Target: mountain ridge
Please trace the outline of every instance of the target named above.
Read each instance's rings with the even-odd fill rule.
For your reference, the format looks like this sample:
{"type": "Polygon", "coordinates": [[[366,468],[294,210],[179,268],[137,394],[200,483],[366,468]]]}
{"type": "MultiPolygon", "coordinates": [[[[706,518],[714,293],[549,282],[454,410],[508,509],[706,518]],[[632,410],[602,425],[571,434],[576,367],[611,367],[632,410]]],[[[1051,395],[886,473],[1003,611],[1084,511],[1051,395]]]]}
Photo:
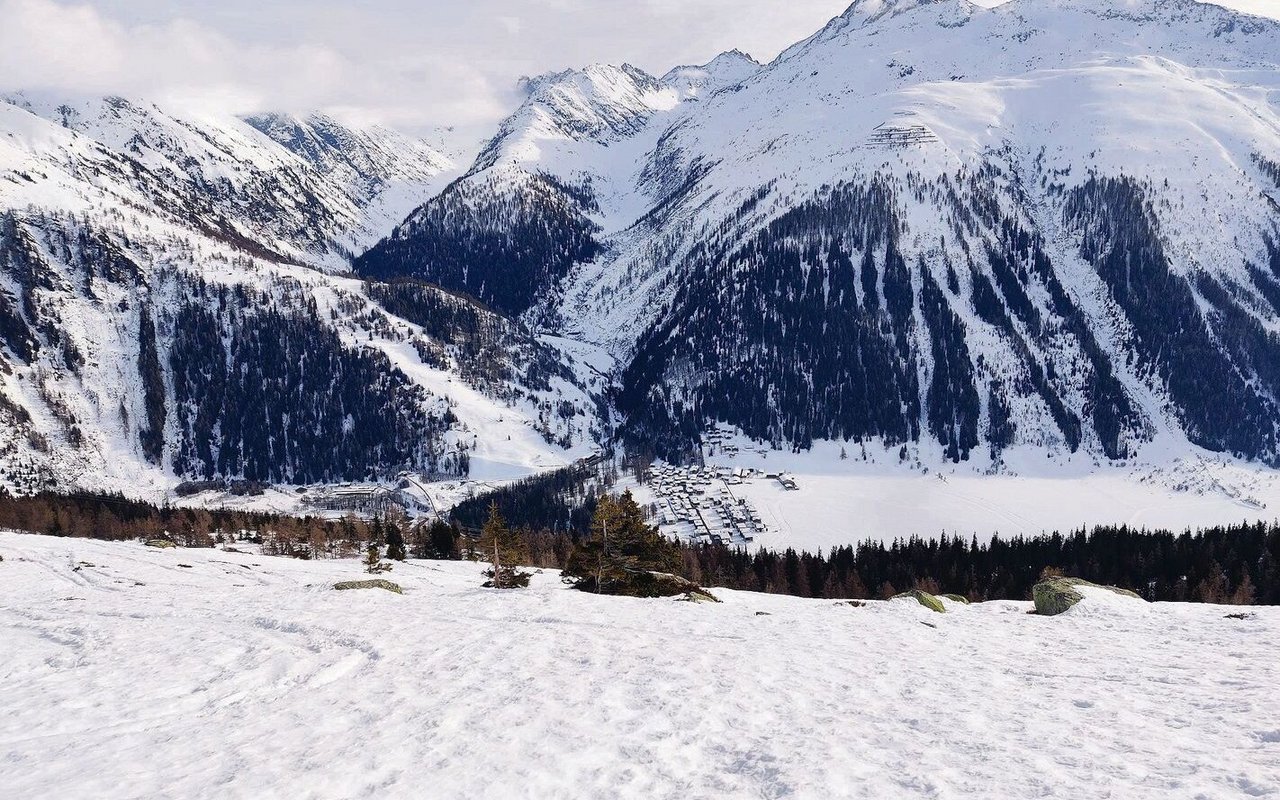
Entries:
{"type": "Polygon", "coordinates": [[[241,120],[176,114],[142,101],[18,95],[0,106],[0,338],[5,346],[4,415],[13,430],[0,446],[10,483],[116,486],[140,469],[158,490],[182,476],[318,482],[419,473],[517,475],[612,447],[679,460],[699,457],[707,430],[720,425],[765,448],[803,451],[836,441],[890,453],[906,468],[1009,469],[1011,454],[1039,453],[1055,464],[1114,464],[1215,454],[1280,466],[1280,210],[1280,56],[1275,23],[1181,0],[1151,0],[1114,14],[1101,2],[1018,0],[989,10],[960,0],[863,2],[764,66],[739,51],[654,76],[630,66],[599,65],[543,75],[465,171],[421,141],[316,115],[261,114],[241,120]],[[338,442],[339,466],[323,466],[324,441],[338,442]],[[265,428],[251,409],[274,409],[265,428]]]}
{"type": "MultiPolygon", "coordinates": [[[[537,154],[523,170],[586,176],[577,230],[596,245],[583,257],[561,258],[537,291],[537,307],[507,307],[608,346],[623,365],[619,401],[637,442],[661,442],[664,456],[687,453],[707,424],[725,422],[773,445],[806,447],[813,437],[882,438],[955,460],[999,461],[1002,449],[1018,442],[1123,460],[1165,436],[1276,463],[1275,386],[1271,382],[1277,324],[1270,264],[1277,227],[1265,165],[1280,157],[1276,110],[1257,98],[1253,82],[1275,85],[1276,24],[1211,6],[1156,0],[1118,11],[1096,2],[1013,2],[988,10],[961,0],[886,3],[864,0],[728,92],[712,93],[692,111],[609,151],[628,155],[608,173],[576,153],[537,154]],[[1148,280],[1168,291],[1192,339],[1153,315],[1109,271],[1111,259],[1150,259],[1148,280]],[[1214,374],[1248,420],[1245,433],[1204,404],[1205,391],[1188,372],[1214,374]],[[905,419],[884,429],[857,387],[891,386],[889,402],[905,419]],[[1095,233],[1111,217],[1132,221],[1133,229],[1107,229],[1135,252],[1124,254],[1095,233]],[[768,340],[810,318],[823,324],[796,339],[768,340]],[[816,272],[819,292],[797,305],[787,303],[816,272]],[[1193,358],[1172,367],[1164,350],[1174,340],[1193,358]],[[841,214],[876,225],[877,234],[845,228],[841,214]],[[842,373],[852,364],[882,364],[877,375],[842,373]],[[745,375],[737,352],[768,364],[745,375]],[[834,325],[848,349],[826,355],[834,325]],[[809,250],[777,247],[798,236],[809,250]],[[1169,175],[1167,164],[1198,165],[1169,175]],[[908,299],[894,313],[893,291],[908,299]],[[749,323],[763,311],[770,327],[749,323]],[[765,270],[762,252],[780,260],[765,270]]],[[[469,285],[500,279],[501,257],[467,267],[469,285]]],[[[499,192],[512,185],[497,167],[485,179],[499,192]]],[[[519,138],[519,117],[511,117],[507,137],[519,138]]],[[[469,263],[465,248],[451,256],[460,268],[469,263]]]]}

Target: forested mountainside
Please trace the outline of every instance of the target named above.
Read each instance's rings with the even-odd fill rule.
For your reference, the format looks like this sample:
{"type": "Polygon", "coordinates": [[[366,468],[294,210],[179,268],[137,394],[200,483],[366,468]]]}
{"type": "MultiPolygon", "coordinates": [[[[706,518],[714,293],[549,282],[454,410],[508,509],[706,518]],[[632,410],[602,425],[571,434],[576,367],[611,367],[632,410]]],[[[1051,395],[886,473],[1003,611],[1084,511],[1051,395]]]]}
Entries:
{"type": "Polygon", "coordinates": [[[518,314],[527,310],[576,263],[592,259],[601,249],[595,237],[600,227],[587,216],[595,207],[589,188],[571,188],[544,175],[528,176],[508,187],[458,182],[417,211],[397,232],[356,261],[360,274],[377,279],[419,277],[470,293],[504,313],[518,314]],[[501,270],[473,269],[476,264],[502,264],[501,270]],[[408,228],[414,235],[398,235],[408,228]]]}
{"type": "Polygon", "coordinates": [[[5,435],[0,457],[9,484],[114,488],[128,475],[157,490],[183,478],[241,478],[285,483],[481,472],[509,477],[566,463],[617,437],[638,453],[688,458],[709,426],[721,422],[775,448],[803,449],[823,439],[867,443],[912,464],[961,463],[998,470],[1015,451],[1097,463],[1210,451],[1280,466],[1280,116],[1280,24],[1188,0],[1016,0],[991,10],[961,0],[859,0],[822,30],[763,66],[737,51],[656,77],[629,65],[568,70],[526,81],[526,97],[462,176],[428,144],[382,128],[354,128],[325,115],[260,114],[243,120],[175,114],[145,101],[16,93],[0,104],[0,328],[5,435]]]}
{"type": "Polygon", "coordinates": [[[822,30],[762,68],[727,55],[717,62],[738,67],[693,96],[656,110],[642,100],[664,84],[622,69],[606,84],[596,71],[549,76],[507,122],[468,176],[422,208],[356,264],[371,275],[419,275],[481,296],[531,320],[609,347],[621,363],[616,398],[631,444],[672,458],[690,454],[708,424],[723,421],[772,446],[805,448],[818,438],[878,442],[907,457],[998,464],[1013,446],[1115,461],[1197,447],[1280,465],[1280,336],[1280,115],[1280,24],[1190,0],[1143,0],[1118,7],[1102,0],[1016,0],[989,10],[962,0],[859,0],[822,30]],[[536,202],[530,186],[552,187],[536,202]]]}
{"type": "Polygon", "coordinates": [[[191,120],[121,98],[40,105],[24,94],[0,107],[0,276],[0,417],[0,481],[17,489],[129,487],[133,494],[164,490],[178,480],[222,478],[289,484],[390,478],[405,470],[428,475],[467,475],[477,454],[489,462],[499,440],[522,458],[567,458],[601,438],[595,395],[574,358],[466,297],[424,285],[370,283],[337,274],[352,248],[429,194],[448,162],[426,146],[382,129],[355,130],[324,117],[191,120]]]}

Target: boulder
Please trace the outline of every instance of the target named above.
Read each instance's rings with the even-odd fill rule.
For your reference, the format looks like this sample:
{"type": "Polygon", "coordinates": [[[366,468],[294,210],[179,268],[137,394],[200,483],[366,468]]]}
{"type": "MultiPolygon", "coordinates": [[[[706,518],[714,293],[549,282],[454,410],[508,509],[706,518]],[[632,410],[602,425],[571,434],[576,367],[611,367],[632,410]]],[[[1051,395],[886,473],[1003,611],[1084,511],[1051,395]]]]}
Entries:
{"type": "Polygon", "coordinates": [[[937,613],[945,613],[945,607],[937,597],[927,592],[917,589],[913,589],[898,595],[891,599],[910,598],[916,600],[921,605],[937,613]]]}
{"type": "Polygon", "coordinates": [[[153,539],[145,542],[145,545],[149,547],[162,549],[175,548],[178,546],[174,542],[163,539],[153,539]]]}
{"type": "Polygon", "coordinates": [[[970,605],[970,601],[962,595],[951,593],[942,595],[942,597],[949,600],[966,605],[970,605]]]}
{"type": "Polygon", "coordinates": [[[684,599],[689,599],[700,594],[703,598],[695,602],[721,602],[699,585],[680,576],[668,573],[654,572],[639,572],[634,575],[632,585],[634,596],[647,597],[667,597],[685,595],[684,599]]]}
{"type": "Polygon", "coordinates": [[[688,592],[678,600],[683,602],[704,603],[720,603],[720,601],[704,589],[696,589],[688,592]]]}
{"type": "Polygon", "coordinates": [[[1064,577],[1052,577],[1033,586],[1033,597],[1036,613],[1045,616],[1054,616],[1064,613],[1083,599],[1083,595],[1075,588],[1081,586],[1105,589],[1114,593],[1135,598],[1142,599],[1135,592],[1111,586],[1101,586],[1078,578],[1064,577]]]}
{"type": "Polygon", "coordinates": [[[403,594],[402,588],[397,584],[391,581],[384,579],[371,579],[369,580],[353,581],[341,582],[334,585],[334,589],[342,591],[346,590],[367,589],[382,589],[399,594],[403,594]]]}

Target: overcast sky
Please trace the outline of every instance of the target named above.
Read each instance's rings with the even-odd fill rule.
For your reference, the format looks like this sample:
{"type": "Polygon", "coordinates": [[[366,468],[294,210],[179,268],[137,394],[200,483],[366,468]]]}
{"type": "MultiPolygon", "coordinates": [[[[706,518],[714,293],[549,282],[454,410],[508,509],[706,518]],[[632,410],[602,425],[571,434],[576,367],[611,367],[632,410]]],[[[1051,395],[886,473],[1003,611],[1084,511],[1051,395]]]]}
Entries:
{"type": "MultiPolygon", "coordinates": [[[[298,111],[322,108],[347,116],[413,129],[449,124],[480,131],[512,110],[518,77],[597,62],[631,63],[658,74],[677,64],[704,62],[734,46],[765,62],[842,11],[851,0],[364,0],[60,0],[0,0],[0,89],[33,88],[121,94],[240,113],[268,109],[298,111]]],[[[1280,16],[1280,0],[1223,0],[1239,8],[1280,16]]]]}

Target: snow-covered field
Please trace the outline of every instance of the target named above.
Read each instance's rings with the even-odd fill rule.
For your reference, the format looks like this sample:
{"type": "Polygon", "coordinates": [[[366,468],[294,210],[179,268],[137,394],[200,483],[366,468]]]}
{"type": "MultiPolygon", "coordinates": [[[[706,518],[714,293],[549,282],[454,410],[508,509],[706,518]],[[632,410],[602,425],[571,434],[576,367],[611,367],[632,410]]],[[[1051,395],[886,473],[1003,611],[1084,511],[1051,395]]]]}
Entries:
{"type": "Polygon", "coordinates": [[[1062,618],[1031,617],[1028,603],[999,602],[932,613],[910,601],[850,605],[722,591],[723,606],[595,597],[566,590],[553,574],[538,575],[528,592],[502,593],[480,589],[475,564],[422,562],[397,565],[391,575],[407,593],[331,591],[334,581],[361,577],[356,562],[303,562],[210,550],[151,550],[140,545],[0,534],[0,798],[721,797],[1233,798],[1280,795],[1280,609],[1264,608],[1245,621],[1224,618],[1232,609],[1091,596],[1062,618]]]}
{"type": "MultiPolygon", "coordinates": [[[[778,550],[790,547],[815,551],[872,540],[885,541],[913,536],[932,538],[944,533],[987,540],[994,534],[1013,536],[1114,525],[1178,531],[1275,519],[1280,515],[1280,471],[1182,445],[1154,452],[1153,459],[1126,463],[1101,462],[1086,454],[1045,453],[1028,447],[1011,449],[998,470],[982,457],[959,465],[945,461],[937,452],[916,452],[909,463],[900,463],[895,448],[867,447],[855,443],[815,442],[812,450],[796,453],[768,449],[739,435],[727,435],[714,446],[702,449],[706,465],[784,474],[794,480],[797,490],[785,490],[779,481],[758,476],[728,487],[734,498],[744,499],[760,516],[766,531],[756,536],[752,546],[778,550]]],[[[658,492],[625,481],[643,503],[658,501],[658,492]]],[[[703,492],[710,497],[727,487],[715,480],[703,492]]],[[[680,533],[686,528],[667,526],[668,533],[680,533]]]]}
{"type": "Polygon", "coordinates": [[[914,535],[932,538],[944,533],[987,540],[996,533],[1006,537],[1124,524],[1139,528],[1178,530],[1276,519],[1280,503],[1280,483],[1273,484],[1266,497],[1272,501],[1263,509],[1214,492],[1180,492],[1142,482],[1118,470],[1105,470],[1092,475],[1078,477],[945,475],[871,475],[853,479],[837,475],[793,473],[799,489],[787,492],[775,481],[757,480],[734,489],[758,509],[771,532],[757,538],[756,545],[774,549],[794,548],[816,550],[868,540],[889,541],[914,535]]]}

